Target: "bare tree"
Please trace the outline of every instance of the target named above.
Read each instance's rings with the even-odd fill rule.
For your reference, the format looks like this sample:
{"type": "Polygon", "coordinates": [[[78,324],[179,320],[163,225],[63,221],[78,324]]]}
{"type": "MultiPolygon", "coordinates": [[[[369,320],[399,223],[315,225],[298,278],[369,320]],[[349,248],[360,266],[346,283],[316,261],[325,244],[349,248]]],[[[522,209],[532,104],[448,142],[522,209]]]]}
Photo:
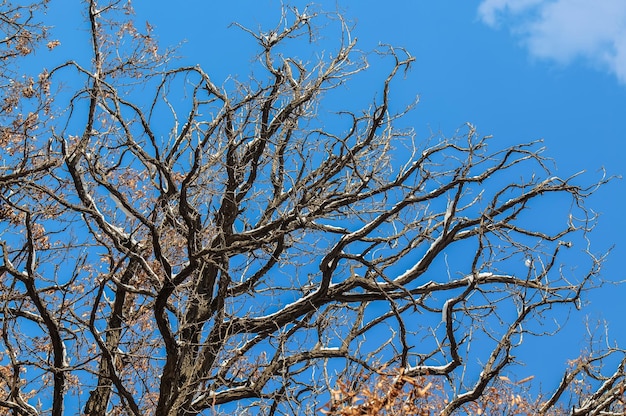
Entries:
{"type": "MultiPolygon", "coordinates": [[[[378,51],[391,64],[388,76],[374,89],[377,96],[360,111],[324,99],[369,67],[341,16],[284,8],[279,24],[269,32],[239,26],[259,45],[250,78],[217,85],[200,66],[178,67],[170,51],[159,50],[149,27],[138,30],[120,1],[86,2],[93,55],[83,63],[79,56],[3,93],[0,406],[15,415],[375,414],[408,390],[417,401],[428,397],[428,383],[437,386],[441,400],[421,404],[446,416],[489,398],[526,336],[544,336],[558,328],[561,313],[579,305],[584,291],[597,285],[602,258],[591,254],[586,240],[596,218],[584,201],[605,179],[585,184],[584,176],[555,177],[539,142],[490,150],[471,124],[449,139],[439,135],[423,139],[400,127],[413,105],[391,105],[392,88],[414,59],[404,50],[390,47],[378,51]],[[332,391],[359,392],[371,376],[393,374],[382,404],[348,402],[332,391]],[[318,22],[332,22],[323,30],[337,37],[335,50],[317,53],[318,22]],[[557,318],[557,328],[541,326],[557,318]]],[[[556,393],[537,405],[539,414],[579,400],[571,414],[598,414],[600,410],[617,409],[623,399],[623,365],[600,385],[589,382],[577,395],[563,394],[582,372],[602,380],[590,365],[603,357],[590,355],[564,377],[556,393]]],[[[29,19],[13,17],[10,4],[3,3],[4,31],[18,36],[30,30],[29,19]]],[[[36,24],[28,41],[41,47],[45,34],[36,24]]],[[[17,58],[4,53],[5,76],[17,58]]]]}

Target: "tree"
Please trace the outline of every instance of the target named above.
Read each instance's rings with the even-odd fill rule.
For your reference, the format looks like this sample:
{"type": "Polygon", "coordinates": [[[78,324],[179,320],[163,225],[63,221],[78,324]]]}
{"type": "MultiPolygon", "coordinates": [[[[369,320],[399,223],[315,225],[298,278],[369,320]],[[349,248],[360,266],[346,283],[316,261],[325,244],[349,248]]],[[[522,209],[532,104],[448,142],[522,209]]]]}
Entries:
{"type": "MultiPolygon", "coordinates": [[[[89,1],[84,5],[92,41],[89,61],[72,60],[16,81],[17,64],[44,43],[52,50],[59,42],[47,39],[45,27],[33,17],[46,3],[24,7],[3,3],[3,79],[1,201],[1,336],[0,406],[10,414],[179,415],[230,413],[245,414],[364,414],[432,411],[449,414],[486,403],[513,405],[496,394],[525,336],[548,336],[544,323],[580,303],[583,292],[597,284],[602,257],[594,256],[585,243],[596,219],[584,201],[605,179],[584,185],[585,177],[554,177],[539,142],[489,150],[489,137],[480,136],[471,124],[452,138],[435,136],[425,141],[401,126],[413,105],[398,109],[392,102],[393,86],[414,61],[407,51],[387,46],[379,52],[391,66],[373,101],[363,110],[352,110],[353,102],[335,111],[330,98],[369,66],[342,16],[285,8],[278,26],[267,32],[239,26],[258,44],[259,52],[249,79],[235,79],[218,86],[200,66],[177,66],[172,51],[159,49],[149,25],[142,31],[133,24],[130,3],[89,1]],[[338,43],[330,54],[314,54],[323,21],[338,43]],[[388,389],[361,400],[370,380],[388,389]],[[396,397],[413,400],[417,407],[390,410],[396,397]],[[555,221],[538,221],[527,214],[531,209],[555,221]]],[[[623,397],[623,362],[607,379],[590,369],[606,357],[592,354],[575,365],[552,396],[523,402],[546,414],[562,405],[574,414],[596,414],[601,410],[619,411],[623,397]],[[577,377],[584,373],[591,379],[578,389],[577,377]]]]}

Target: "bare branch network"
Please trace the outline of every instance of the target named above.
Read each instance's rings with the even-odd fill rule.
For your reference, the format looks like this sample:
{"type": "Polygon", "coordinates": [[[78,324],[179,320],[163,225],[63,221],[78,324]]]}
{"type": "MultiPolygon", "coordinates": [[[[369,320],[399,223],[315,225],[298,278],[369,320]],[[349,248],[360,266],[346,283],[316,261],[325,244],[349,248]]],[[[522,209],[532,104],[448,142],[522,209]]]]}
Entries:
{"type": "Polygon", "coordinates": [[[480,136],[470,123],[454,137],[419,138],[405,123],[414,103],[400,109],[393,101],[393,87],[415,60],[406,50],[385,46],[380,51],[389,66],[388,76],[372,87],[375,98],[358,111],[354,101],[337,110],[331,97],[351,95],[345,87],[369,67],[343,17],[285,7],[278,25],[270,31],[240,27],[259,45],[249,80],[232,78],[220,86],[200,66],[178,67],[172,53],[158,48],[149,25],[144,31],[134,26],[129,3],[90,1],[84,5],[90,30],[91,54],[40,72],[38,77],[15,78],[19,62],[37,48],[59,46],[35,20],[45,3],[26,7],[1,3],[2,104],[0,190],[0,317],[0,406],[4,415],[95,415],[332,414],[337,415],[485,413],[590,415],[623,413],[624,363],[606,368],[624,353],[616,347],[599,355],[592,351],[574,362],[555,391],[533,400],[505,376],[525,338],[557,331],[569,309],[580,306],[585,290],[598,285],[602,258],[589,251],[587,239],[596,219],[584,202],[606,179],[585,185],[586,175],[554,176],[539,141],[491,150],[488,137],[480,136]],[[336,40],[334,48],[319,52],[320,32],[336,40]]]}

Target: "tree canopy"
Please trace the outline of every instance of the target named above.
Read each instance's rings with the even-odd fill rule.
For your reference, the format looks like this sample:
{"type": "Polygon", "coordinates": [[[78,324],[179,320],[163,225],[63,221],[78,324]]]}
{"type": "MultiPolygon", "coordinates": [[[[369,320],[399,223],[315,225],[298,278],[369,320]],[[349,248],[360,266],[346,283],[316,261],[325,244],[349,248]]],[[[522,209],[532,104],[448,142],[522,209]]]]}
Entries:
{"type": "Polygon", "coordinates": [[[587,244],[597,217],[585,201],[607,178],[559,177],[539,141],[503,147],[468,124],[452,136],[419,137],[406,121],[417,103],[395,103],[392,94],[415,59],[406,50],[387,45],[372,53],[383,56],[390,70],[372,89],[369,102],[353,102],[346,86],[368,67],[369,54],[358,50],[351,24],[339,14],[284,6],[276,27],[256,29],[237,25],[258,48],[249,72],[218,85],[202,66],[178,66],[174,50],[160,47],[149,24],[142,30],[134,24],[130,2],[91,0],[83,3],[90,36],[90,55],[49,67],[42,56],[25,64],[33,53],[57,47],[60,42],[47,36],[43,10],[55,4],[16,5],[4,0],[0,12],[1,77],[0,260],[0,406],[6,414],[59,416],[65,414],[111,415],[280,414],[442,414],[499,412],[509,414],[623,414],[623,352],[616,348],[589,351],[571,364],[556,389],[539,394],[526,389],[526,380],[509,380],[516,352],[530,336],[548,336],[562,325],[568,310],[581,307],[585,292],[599,285],[603,255],[596,255],[587,244]],[[334,47],[317,43],[322,33],[334,40],[334,47]]]}

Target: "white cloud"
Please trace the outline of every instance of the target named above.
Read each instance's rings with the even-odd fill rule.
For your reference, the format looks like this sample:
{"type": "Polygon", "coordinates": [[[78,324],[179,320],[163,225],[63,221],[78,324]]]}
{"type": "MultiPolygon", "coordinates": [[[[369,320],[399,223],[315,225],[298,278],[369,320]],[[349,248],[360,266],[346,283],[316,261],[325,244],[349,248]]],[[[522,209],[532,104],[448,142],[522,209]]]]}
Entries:
{"type": "Polygon", "coordinates": [[[483,0],[479,7],[478,13],[482,20],[490,26],[495,26],[500,15],[508,13],[515,15],[530,9],[539,4],[544,3],[544,0],[483,0]]]}
{"type": "Polygon", "coordinates": [[[482,21],[490,26],[509,25],[513,33],[522,37],[523,42],[533,56],[566,64],[578,58],[583,58],[595,65],[606,69],[615,75],[621,83],[626,84],[626,0],[483,0],[479,6],[478,13],[482,21]]]}

